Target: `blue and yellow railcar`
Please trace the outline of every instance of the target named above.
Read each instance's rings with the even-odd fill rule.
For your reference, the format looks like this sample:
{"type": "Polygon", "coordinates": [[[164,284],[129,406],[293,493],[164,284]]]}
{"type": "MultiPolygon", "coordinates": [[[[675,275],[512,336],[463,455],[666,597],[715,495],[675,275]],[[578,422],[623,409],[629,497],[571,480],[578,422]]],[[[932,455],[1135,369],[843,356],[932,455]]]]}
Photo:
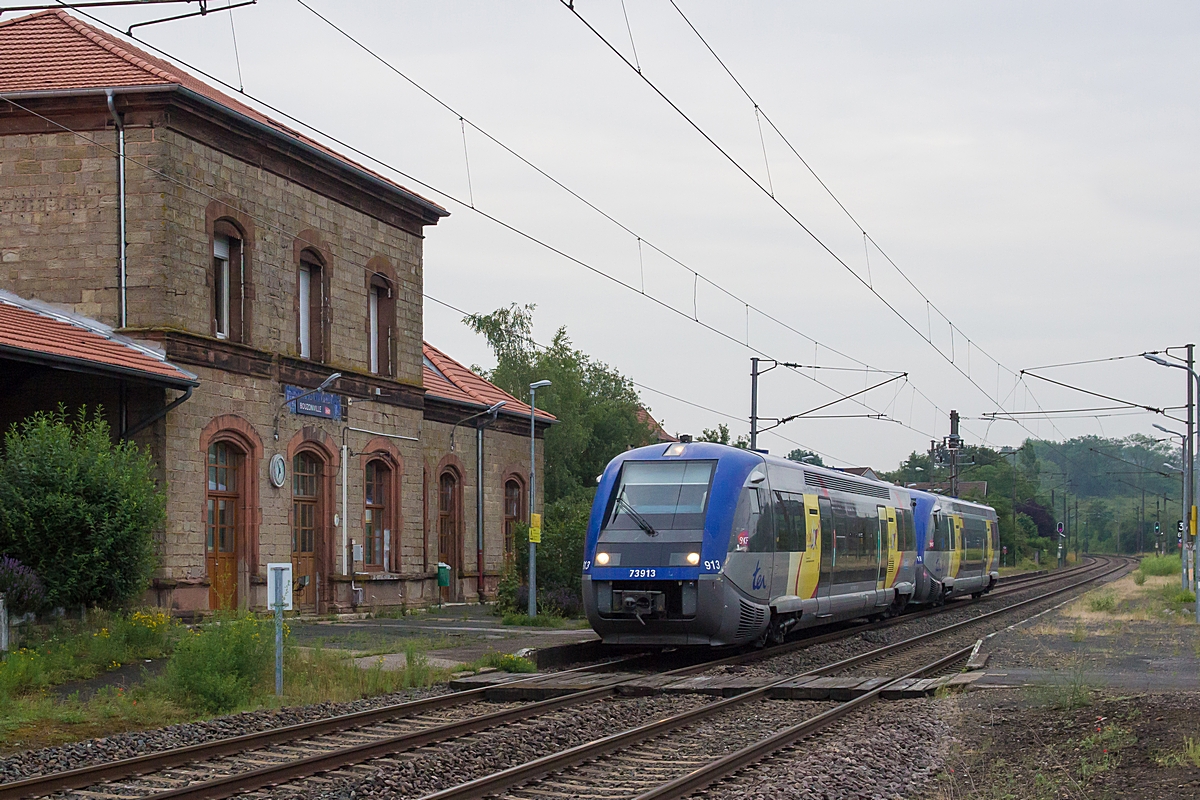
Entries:
{"type": "Polygon", "coordinates": [[[712,443],[686,442],[630,450],[614,459],[601,476],[587,534],[583,578],[585,607],[591,624],[607,643],[646,645],[733,645],[782,640],[789,630],[859,617],[881,617],[901,612],[909,602],[938,602],[953,594],[980,591],[979,570],[992,562],[992,540],[986,536],[981,554],[974,549],[976,522],[950,551],[936,550],[927,535],[957,513],[962,532],[983,508],[836,471],[712,443]],[[933,510],[940,500],[946,509],[933,510]]]}

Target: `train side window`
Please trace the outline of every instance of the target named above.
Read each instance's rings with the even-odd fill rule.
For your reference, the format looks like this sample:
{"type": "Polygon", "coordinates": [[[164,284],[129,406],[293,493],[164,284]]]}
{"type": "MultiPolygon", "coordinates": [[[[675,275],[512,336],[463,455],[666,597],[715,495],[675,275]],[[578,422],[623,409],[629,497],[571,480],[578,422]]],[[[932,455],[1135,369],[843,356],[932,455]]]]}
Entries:
{"type": "Polygon", "coordinates": [[[795,552],[804,550],[804,512],[802,496],[784,492],[775,492],[776,552],[795,552]]]}
{"type": "Polygon", "coordinates": [[[898,508],[897,513],[898,538],[897,545],[899,550],[904,551],[912,551],[916,549],[915,544],[915,533],[913,525],[913,516],[911,510],[904,508],[898,508]]]}

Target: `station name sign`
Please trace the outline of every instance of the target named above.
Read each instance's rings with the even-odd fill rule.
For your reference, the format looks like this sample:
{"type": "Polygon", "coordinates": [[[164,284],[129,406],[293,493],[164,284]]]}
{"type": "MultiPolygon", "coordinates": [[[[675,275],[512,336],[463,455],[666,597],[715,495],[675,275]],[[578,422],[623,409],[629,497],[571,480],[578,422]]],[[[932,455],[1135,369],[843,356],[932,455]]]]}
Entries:
{"type": "Polygon", "coordinates": [[[319,417],[330,419],[342,419],[342,399],[339,395],[323,392],[312,393],[298,400],[297,398],[311,391],[302,387],[285,385],[285,396],[290,412],[295,414],[319,417]]]}

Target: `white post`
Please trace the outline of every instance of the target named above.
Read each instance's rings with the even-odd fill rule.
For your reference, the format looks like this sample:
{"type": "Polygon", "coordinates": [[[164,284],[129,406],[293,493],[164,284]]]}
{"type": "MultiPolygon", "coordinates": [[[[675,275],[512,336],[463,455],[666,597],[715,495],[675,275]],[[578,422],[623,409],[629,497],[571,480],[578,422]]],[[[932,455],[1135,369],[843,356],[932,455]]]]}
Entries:
{"type": "Polygon", "coordinates": [[[284,600],[283,585],[285,569],[276,567],[273,571],[276,573],[274,606],[275,612],[275,692],[277,696],[282,696],[283,690],[283,610],[284,600]]]}

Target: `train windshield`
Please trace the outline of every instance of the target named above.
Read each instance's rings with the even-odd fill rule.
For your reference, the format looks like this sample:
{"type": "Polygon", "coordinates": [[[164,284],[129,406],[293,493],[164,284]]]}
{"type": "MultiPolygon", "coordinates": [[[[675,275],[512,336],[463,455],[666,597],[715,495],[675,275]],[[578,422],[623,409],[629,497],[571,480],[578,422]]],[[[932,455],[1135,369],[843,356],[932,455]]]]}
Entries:
{"type": "Polygon", "coordinates": [[[622,467],[621,476],[605,527],[609,529],[678,530],[703,528],[712,475],[716,461],[658,461],[648,462],[628,461],[622,467]]]}

